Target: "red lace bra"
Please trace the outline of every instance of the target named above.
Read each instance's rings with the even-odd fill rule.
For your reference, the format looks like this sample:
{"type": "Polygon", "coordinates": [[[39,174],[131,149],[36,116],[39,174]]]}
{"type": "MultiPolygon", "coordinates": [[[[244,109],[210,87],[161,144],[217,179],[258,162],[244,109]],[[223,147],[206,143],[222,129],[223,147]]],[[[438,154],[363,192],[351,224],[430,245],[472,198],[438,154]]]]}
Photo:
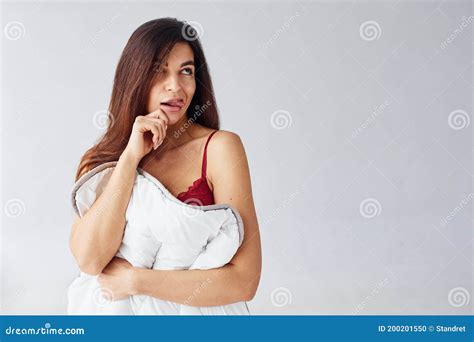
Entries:
{"type": "Polygon", "coordinates": [[[203,155],[202,164],[202,168],[201,177],[193,182],[193,185],[189,186],[187,190],[177,195],[177,198],[181,201],[191,205],[201,206],[215,204],[214,199],[213,193],[209,187],[206,176],[207,160],[207,147],[210,140],[212,136],[217,131],[213,131],[209,136],[206,142],[203,155]]]}

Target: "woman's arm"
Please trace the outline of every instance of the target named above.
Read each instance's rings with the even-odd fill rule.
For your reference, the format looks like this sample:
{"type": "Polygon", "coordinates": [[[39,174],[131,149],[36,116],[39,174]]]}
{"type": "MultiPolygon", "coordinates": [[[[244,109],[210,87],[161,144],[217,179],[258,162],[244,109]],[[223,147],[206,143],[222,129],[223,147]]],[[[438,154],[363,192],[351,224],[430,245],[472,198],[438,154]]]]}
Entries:
{"type": "Polygon", "coordinates": [[[91,207],[82,218],[76,218],[73,224],[70,240],[70,248],[81,270],[86,273],[97,276],[112,259],[119,249],[123,236],[126,220],[125,216],[135,181],[136,170],[142,158],[152,150],[160,145],[165,138],[168,120],[167,114],[159,109],[143,116],[136,116],[129,140],[115,167],[111,176],[102,193],[94,202],[91,207]],[[152,137],[144,137],[150,132],[152,133],[152,137]]]}
{"type": "Polygon", "coordinates": [[[70,237],[70,248],[81,270],[87,274],[96,275],[101,273],[103,269],[110,261],[116,253],[121,243],[125,224],[125,213],[130,199],[139,160],[137,160],[127,153],[123,153],[120,157],[118,162],[103,192],[95,201],[90,208],[82,218],[76,216],[73,225],[70,237]]]}
{"type": "Polygon", "coordinates": [[[162,299],[193,306],[209,306],[224,305],[236,302],[250,300],[254,297],[260,280],[261,268],[261,247],[259,231],[252,193],[248,163],[244,147],[238,135],[227,131],[218,131],[208,145],[208,177],[212,185],[216,204],[225,203],[232,205],[241,215],[244,226],[244,241],[230,262],[221,268],[208,270],[184,270],[170,271],[139,269],[133,269],[131,294],[144,294],[162,299]]]}

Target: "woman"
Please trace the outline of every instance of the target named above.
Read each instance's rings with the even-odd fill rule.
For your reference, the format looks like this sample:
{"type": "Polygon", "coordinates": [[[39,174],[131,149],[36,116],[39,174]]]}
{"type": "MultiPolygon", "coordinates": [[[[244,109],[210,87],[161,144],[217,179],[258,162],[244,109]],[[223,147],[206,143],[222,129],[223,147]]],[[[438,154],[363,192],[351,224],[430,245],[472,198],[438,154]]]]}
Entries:
{"type": "Polygon", "coordinates": [[[82,157],[76,176],[76,180],[87,171],[105,162],[119,160],[102,194],[82,218],[75,216],[70,239],[70,248],[81,270],[85,273],[98,276],[100,285],[112,292],[114,301],[130,295],[142,294],[174,302],[196,306],[214,306],[252,300],[256,292],[261,272],[261,248],[259,230],[252,195],[248,163],[242,142],[237,134],[219,129],[219,119],[210,75],[203,51],[195,30],[187,24],[172,18],[164,18],[147,22],[138,28],[129,39],[117,66],[109,109],[110,119],[106,134],[82,157]],[[121,243],[125,224],[125,214],[134,183],[137,167],[140,167],[156,178],[178,199],[192,205],[231,204],[240,214],[244,224],[244,241],[232,260],[222,268],[206,270],[155,270],[135,268],[125,260],[114,257],[121,243]],[[187,300],[205,282],[207,291],[200,291],[190,304],[187,300]],[[99,210],[106,202],[108,210],[99,210]]]}

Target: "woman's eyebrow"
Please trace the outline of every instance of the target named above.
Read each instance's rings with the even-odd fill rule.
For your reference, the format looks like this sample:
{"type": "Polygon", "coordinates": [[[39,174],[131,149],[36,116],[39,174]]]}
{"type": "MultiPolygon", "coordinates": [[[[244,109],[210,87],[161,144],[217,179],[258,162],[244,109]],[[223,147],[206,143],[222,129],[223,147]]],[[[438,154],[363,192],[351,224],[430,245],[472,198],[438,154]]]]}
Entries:
{"type": "Polygon", "coordinates": [[[188,65],[193,65],[194,67],[194,62],[193,60],[189,60],[189,61],[184,62],[179,66],[182,67],[188,65]]]}
{"type": "MultiPolygon", "coordinates": [[[[188,65],[193,65],[193,66],[195,65],[193,60],[191,60],[181,63],[180,67],[182,67],[188,65]]],[[[166,67],[168,67],[168,63],[167,62],[163,65],[166,67]]]]}

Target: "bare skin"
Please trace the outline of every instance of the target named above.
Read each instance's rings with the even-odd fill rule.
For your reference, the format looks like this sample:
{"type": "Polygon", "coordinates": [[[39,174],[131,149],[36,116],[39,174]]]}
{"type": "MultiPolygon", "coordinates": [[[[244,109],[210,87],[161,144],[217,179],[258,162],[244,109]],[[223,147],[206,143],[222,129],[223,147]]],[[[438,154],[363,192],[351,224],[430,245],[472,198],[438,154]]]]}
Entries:
{"type": "MultiPolygon", "coordinates": [[[[226,203],[232,205],[241,215],[244,225],[244,241],[232,260],[226,265],[218,269],[166,271],[133,268],[127,261],[113,256],[119,248],[125,222],[124,215],[98,218],[88,212],[106,212],[93,206],[81,220],[76,216],[71,237],[71,248],[81,269],[86,273],[99,275],[98,279],[102,287],[106,288],[114,294],[114,301],[134,294],[142,294],[179,303],[195,306],[213,306],[251,300],[257,291],[261,272],[261,246],[259,229],[252,194],[249,167],[243,144],[238,134],[221,130],[213,135],[207,150],[207,181],[214,195],[215,203],[226,203]],[[99,255],[92,251],[105,250],[99,255]],[[89,241],[90,248],[79,247],[86,245],[89,241]],[[195,291],[202,288],[205,283],[205,290],[195,291]]],[[[124,214],[129,200],[134,178],[132,174],[138,165],[155,177],[175,196],[184,191],[201,176],[202,156],[205,142],[212,129],[194,123],[177,137],[173,134],[187,122],[186,112],[195,90],[194,65],[181,65],[193,59],[193,52],[187,44],[178,42],[172,50],[162,74],[153,86],[148,104],[149,114],[136,121],[128,144],[104,192],[111,197],[112,189],[118,187],[123,190],[121,195],[108,200],[108,205],[124,214]],[[182,98],[185,104],[179,112],[168,112],[159,109],[161,101],[177,97],[182,98]]],[[[96,201],[100,204],[101,197],[96,201]]]]}
{"type": "MultiPolygon", "coordinates": [[[[184,143],[180,141],[181,145],[177,145],[175,140],[170,141],[166,137],[162,146],[166,146],[166,150],[160,150],[161,146],[155,151],[153,151],[143,158],[140,165],[143,169],[155,177],[176,197],[182,192],[187,190],[190,185],[197,179],[201,177],[202,158],[206,141],[208,137],[214,130],[198,124],[194,122],[191,127],[186,130],[185,134],[188,140],[184,143]]],[[[215,134],[209,143],[208,154],[211,143],[216,137],[222,131],[215,134]]],[[[208,184],[213,191],[213,184],[209,179],[210,175],[208,175],[208,184]]],[[[208,167],[210,163],[208,160],[208,167]]]]}

